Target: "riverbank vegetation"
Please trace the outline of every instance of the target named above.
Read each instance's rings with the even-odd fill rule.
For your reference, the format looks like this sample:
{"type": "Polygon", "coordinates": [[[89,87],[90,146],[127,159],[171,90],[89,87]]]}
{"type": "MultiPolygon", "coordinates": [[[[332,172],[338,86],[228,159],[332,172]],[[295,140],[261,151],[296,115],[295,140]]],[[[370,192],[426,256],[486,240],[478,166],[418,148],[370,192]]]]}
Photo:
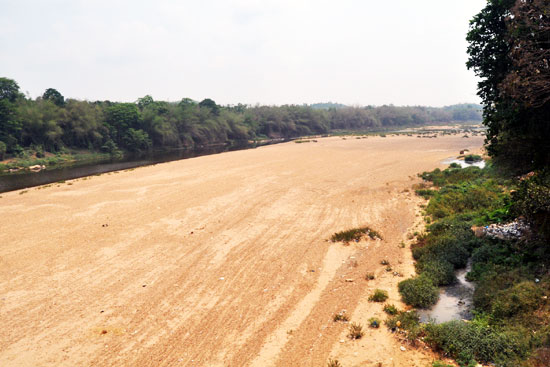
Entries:
{"type": "MultiPolygon", "coordinates": [[[[520,366],[537,367],[550,366],[550,222],[550,125],[547,118],[550,108],[550,43],[550,2],[539,0],[489,0],[486,7],[472,20],[468,36],[470,57],[468,64],[481,79],[478,93],[484,103],[484,123],[487,127],[487,151],[492,159],[487,169],[473,167],[462,169],[455,164],[446,169],[423,173],[421,177],[433,186],[423,185],[415,191],[429,201],[424,212],[428,225],[425,234],[420,235],[412,246],[418,276],[398,284],[404,302],[416,307],[431,307],[438,299],[438,287],[455,283],[455,269],[463,268],[471,260],[471,269],[466,278],[476,283],[473,298],[473,321],[457,320],[439,324],[420,324],[416,312],[401,312],[388,320],[387,325],[391,330],[400,330],[413,342],[419,338],[445,355],[453,358],[462,366],[475,366],[477,361],[504,367],[520,366]]],[[[467,156],[469,162],[480,160],[478,156],[467,156]]]]}
{"type": "Polygon", "coordinates": [[[481,121],[480,106],[468,104],[440,108],[383,106],[379,107],[350,107],[339,105],[316,105],[254,106],[242,105],[222,106],[209,99],[198,102],[185,98],[178,102],[156,101],[149,95],[130,103],[123,103],[108,101],[84,101],[66,98],[54,88],[48,88],[40,98],[32,99],[21,94],[18,85],[14,80],[0,77],[0,159],[34,155],[39,159],[46,153],[67,153],[73,150],[84,150],[117,155],[126,152],[143,152],[151,150],[178,149],[191,149],[269,139],[286,139],[305,136],[326,134],[337,131],[364,131],[386,129],[404,126],[419,126],[431,123],[481,121]]]}
{"type": "MultiPolygon", "coordinates": [[[[493,363],[497,366],[550,366],[550,304],[548,300],[550,293],[550,151],[549,146],[550,126],[544,116],[550,108],[550,100],[539,86],[542,79],[550,86],[550,68],[543,58],[535,62],[536,68],[517,69],[528,59],[533,61],[535,47],[539,56],[546,55],[550,46],[540,40],[550,34],[550,5],[540,1],[492,1],[474,18],[469,36],[470,65],[482,79],[479,85],[479,94],[484,101],[484,123],[488,128],[487,150],[493,161],[485,170],[474,167],[462,169],[456,164],[442,171],[438,169],[420,176],[430,184],[418,188],[416,193],[430,201],[425,208],[427,228],[412,247],[417,273],[415,278],[401,282],[399,288],[404,302],[416,307],[429,307],[437,301],[438,287],[455,283],[455,269],[463,268],[471,260],[472,268],[466,278],[476,283],[473,297],[474,319],[468,322],[460,320],[439,324],[420,325],[414,312],[401,312],[386,323],[395,330],[398,324],[411,341],[421,337],[427,344],[458,361],[461,366],[474,366],[476,362],[493,363]],[[510,223],[519,220],[528,222],[530,230],[520,233],[498,232],[498,224],[510,223]],[[496,224],[497,234],[484,230],[488,224],[496,224]]],[[[470,156],[469,161],[480,160],[475,156],[470,156]]]]}
{"type": "Polygon", "coordinates": [[[411,247],[416,264],[417,277],[400,282],[399,288],[403,301],[415,307],[425,308],[437,303],[439,287],[456,282],[455,270],[465,267],[468,261],[472,261],[472,269],[466,277],[476,285],[473,298],[475,318],[468,323],[460,320],[439,324],[420,324],[415,313],[402,312],[388,321],[389,328],[395,328],[398,320],[410,339],[423,338],[425,342],[446,355],[454,358],[463,366],[476,365],[473,361],[494,363],[498,366],[537,366],[537,358],[548,353],[550,346],[550,304],[548,297],[550,290],[550,249],[547,232],[550,197],[548,189],[549,175],[541,172],[531,175],[516,177],[490,166],[485,169],[473,167],[463,169],[455,167],[424,173],[422,177],[433,184],[432,193],[424,213],[432,222],[411,247]],[[498,237],[475,233],[472,228],[482,230],[486,225],[507,223],[518,217],[530,218],[531,231],[520,236],[498,237]]]}

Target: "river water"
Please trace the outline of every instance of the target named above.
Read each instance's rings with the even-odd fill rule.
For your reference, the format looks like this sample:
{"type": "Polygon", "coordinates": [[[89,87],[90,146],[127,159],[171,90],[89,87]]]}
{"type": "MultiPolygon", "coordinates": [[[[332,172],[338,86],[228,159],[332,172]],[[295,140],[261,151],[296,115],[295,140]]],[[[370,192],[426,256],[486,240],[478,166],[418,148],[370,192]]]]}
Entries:
{"type": "MultiPolygon", "coordinates": [[[[0,193],[62,181],[114,171],[121,170],[154,164],[212,154],[221,153],[227,151],[255,148],[257,144],[243,144],[233,146],[223,145],[204,148],[193,150],[183,149],[159,152],[153,152],[146,155],[136,156],[127,156],[121,159],[108,159],[104,161],[84,162],[64,166],[52,167],[38,172],[22,171],[15,173],[0,175],[0,193]]],[[[284,141],[281,139],[260,144],[267,145],[284,141]]]]}

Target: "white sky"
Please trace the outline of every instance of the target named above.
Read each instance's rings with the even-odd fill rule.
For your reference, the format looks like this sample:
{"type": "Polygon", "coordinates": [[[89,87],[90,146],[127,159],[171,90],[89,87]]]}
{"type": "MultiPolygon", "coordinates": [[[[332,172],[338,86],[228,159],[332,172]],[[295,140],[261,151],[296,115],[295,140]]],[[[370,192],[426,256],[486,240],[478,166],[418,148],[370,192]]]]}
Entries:
{"type": "Polygon", "coordinates": [[[179,0],[134,1],[126,0],[0,0],[0,76],[15,79],[23,92],[29,92],[32,98],[41,95],[48,87],[56,88],[66,97],[94,100],[133,101],[149,93],[156,100],[176,101],[184,97],[200,100],[210,97],[220,104],[295,104],[333,101],[347,104],[374,105],[388,104],[440,106],[463,102],[480,102],[476,94],[476,77],[464,67],[467,59],[465,38],[469,21],[485,4],[485,0],[332,0],[179,0]]]}

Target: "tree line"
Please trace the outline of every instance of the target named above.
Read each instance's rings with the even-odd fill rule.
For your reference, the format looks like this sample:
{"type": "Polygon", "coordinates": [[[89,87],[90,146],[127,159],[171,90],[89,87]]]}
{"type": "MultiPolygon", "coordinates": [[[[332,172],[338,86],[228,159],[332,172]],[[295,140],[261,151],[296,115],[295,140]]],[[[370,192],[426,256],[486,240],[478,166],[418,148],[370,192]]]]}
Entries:
{"type": "Polygon", "coordinates": [[[19,86],[15,81],[7,78],[0,78],[0,158],[5,154],[15,154],[27,148],[52,152],[66,148],[83,149],[108,152],[125,151],[135,152],[153,149],[182,148],[193,148],[215,144],[223,144],[260,139],[289,138],[317,134],[325,134],[335,130],[365,130],[453,121],[481,121],[480,107],[471,103],[440,108],[383,106],[379,107],[349,107],[341,105],[330,105],[326,108],[304,105],[264,106],[234,105],[222,107],[209,98],[199,102],[184,97],[180,102],[155,101],[151,96],[145,96],[132,103],[123,103],[107,101],[85,101],[66,98],[58,91],[50,87],[37,99],[27,98],[19,92],[19,86]]]}

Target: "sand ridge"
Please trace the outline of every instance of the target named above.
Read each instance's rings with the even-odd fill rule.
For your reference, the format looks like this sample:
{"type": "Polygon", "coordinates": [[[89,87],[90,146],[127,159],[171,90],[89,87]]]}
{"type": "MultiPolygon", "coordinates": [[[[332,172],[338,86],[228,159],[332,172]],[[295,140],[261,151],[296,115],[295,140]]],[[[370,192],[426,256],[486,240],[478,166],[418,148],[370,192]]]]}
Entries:
{"type": "Polygon", "coordinates": [[[483,137],[446,136],[433,139],[398,137],[358,139],[324,138],[315,143],[287,143],[172,162],[78,180],[66,184],[4,193],[0,199],[0,320],[0,366],[245,366],[249,365],[322,366],[331,355],[354,364],[376,362],[380,357],[402,353],[389,333],[381,329],[360,342],[341,341],[347,326],[331,322],[332,314],[344,308],[355,320],[381,313],[365,300],[373,287],[386,287],[396,304],[395,278],[383,273],[373,284],[363,280],[366,271],[380,272],[379,259],[389,256],[410,272],[410,252],[397,246],[418,218],[415,212],[418,200],[409,189],[418,172],[438,167],[439,162],[465,148],[476,150],[483,144],[483,137]],[[383,233],[384,240],[363,242],[347,247],[325,241],[333,232],[367,224],[383,233]],[[376,339],[382,350],[366,347],[376,339]],[[352,256],[359,262],[357,268],[349,265],[352,256]]]}

